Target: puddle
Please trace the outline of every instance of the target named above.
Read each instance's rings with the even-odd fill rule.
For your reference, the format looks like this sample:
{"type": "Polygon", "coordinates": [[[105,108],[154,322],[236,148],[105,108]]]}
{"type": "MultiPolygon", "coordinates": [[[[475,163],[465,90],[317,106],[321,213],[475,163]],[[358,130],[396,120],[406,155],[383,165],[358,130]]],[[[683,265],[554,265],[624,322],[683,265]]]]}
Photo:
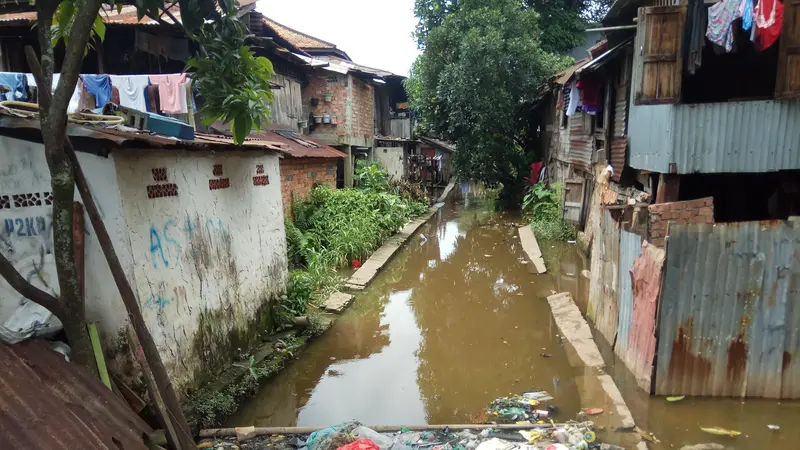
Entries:
{"type": "MultiPolygon", "coordinates": [[[[353,419],[380,425],[469,423],[496,397],[540,388],[551,392],[563,418],[573,418],[581,406],[571,367],[559,339],[545,297],[563,286],[556,286],[553,277],[532,275],[528,266],[519,262],[523,255],[515,228],[518,218],[512,214],[494,212],[492,204],[478,193],[467,191],[459,201],[450,202],[411,239],[373,283],[324,335],[311,344],[302,355],[254,396],[228,423],[232,425],[279,426],[325,426],[353,419]]],[[[581,261],[576,252],[566,252],[561,258],[575,262],[576,294],[580,286],[581,261]]]]}

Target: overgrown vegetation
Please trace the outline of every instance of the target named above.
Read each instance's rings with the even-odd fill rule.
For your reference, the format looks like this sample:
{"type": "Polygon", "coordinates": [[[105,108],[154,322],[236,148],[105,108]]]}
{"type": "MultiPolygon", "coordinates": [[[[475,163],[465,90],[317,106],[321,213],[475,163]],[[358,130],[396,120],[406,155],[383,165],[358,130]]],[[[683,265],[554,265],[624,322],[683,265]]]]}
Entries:
{"type": "Polygon", "coordinates": [[[289,323],[294,317],[308,314],[309,306],[318,307],[326,297],[339,288],[342,281],[335,270],[360,262],[389,238],[411,219],[427,211],[429,202],[424,190],[418,186],[405,181],[391,182],[385,169],[376,163],[366,163],[359,161],[356,172],[357,188],[336,190],[325,186],[316,186],[303,201],[293,204],[294,220],[286,222],[286,231],[290,272],[286,296],[282,299],[278,316],[281,323],[289,323]]]}
{"type": "Polygon", "coordinates": [[[544,240],[559,240],[564,241],[575,238],[575,228],[563,220],[561,210],[563,191],[559,185],[554,185],[548,188],[544,183],[537,183],[529,188],[523,199],[522,208],[524,217],[531,222],[531,226],[537,238],[544,240]]]}
{"type": "Polygon", "coordinates": [[[287,362],[294,358],[306,343],[308,336],[289,336],[276,342],[273,351],[262,362],[257,362],[254,356],[248,356],[244,364],[235,365],[247,370],[234,381],[221,389],[212,385],[206,386],[191,394],[185,410],[190,426],[194,430],[219,426],[223,420],[233,414],[243,400],[252,396],[263,382],[283,368],[287,362]]]}

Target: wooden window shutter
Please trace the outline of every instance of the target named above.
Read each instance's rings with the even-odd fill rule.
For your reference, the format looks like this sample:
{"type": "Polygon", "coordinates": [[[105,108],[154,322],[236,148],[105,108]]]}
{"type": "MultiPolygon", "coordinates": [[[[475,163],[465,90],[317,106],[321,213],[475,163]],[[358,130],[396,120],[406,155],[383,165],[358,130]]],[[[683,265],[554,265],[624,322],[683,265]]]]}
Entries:
{"type": "Polygon", "coordinates": [[[780,43],[776,88],[776,98],[800,98],[800,0],[784,0],[784,15],[780,43]]]}
{"type": "Polygon", "coordinates": [[[637,39],[642,45],[636,50],[641,52],[641,81],[637,89],[635,99],[636,104],[659,104],[676,103],[680,100],[682,73],[682,60],[681,56],[682,38],[686,15],[686,6],[640,7],[639,12],[637,33],[641,38],[637,39]]]}

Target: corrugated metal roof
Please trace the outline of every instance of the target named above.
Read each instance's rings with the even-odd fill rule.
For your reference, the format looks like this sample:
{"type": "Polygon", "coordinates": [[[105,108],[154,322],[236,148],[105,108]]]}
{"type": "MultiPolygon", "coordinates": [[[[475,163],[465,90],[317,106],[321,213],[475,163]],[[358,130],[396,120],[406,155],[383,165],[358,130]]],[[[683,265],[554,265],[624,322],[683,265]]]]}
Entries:
{"type": "Polygon", "coordinates": [[[321,143],[308,137],[292,131],[277,130],[273,130],[256,136],[261,137],[277,143],[294,158],[343,158],[348,155],[334,148],[321,143]]]}
{"type": "Polygon", "coordinates": [[[800,224],[787,221],[763,221],[709,225],[670,225],[666,272],[660,317],[656,394],[782,398],[800,398],[800,361],[796,357],[800,348],[800,317],[798,313],[800,285],[800,224]]]}
{"type": "MultiPolygon", "coordinates": [[[[614,47],[595,57],[593,57],[589,63],[577,69],[576,73],[580,74],[585,71],[592,71],[596,70],[609,62],[614,60],[614,58],[622,54],[623,51],[629,46],[633,44],[633,37],[630,37],[614,47]]],[[[596,47],[601,44],[605,44],[605,48],[609,47],[607,41],[602,41],[590,49],[592,55],[596,54],[592,50],[599,51],[604,47],[596,47]]]]}
{"type": "MultiPolygon", "coordinates": [[[[172,137],[143,132],[133,131],[126,126],[124,129],[84,125],[70,123],[67,129],[69,136],[102,140],[116,144],[120,148],[127,147],[140,148],[144,147],[155,148],[195,150],[233,151],[240,150],[260,150],[290,153],[276,142],[257,139],[247,140],[241,145],[236,145],[231,137],[196,133],[194,140],[177,139],[172,137]]],[[[21,117],[10,115],[7,110],[0,109],[0,132],[4,129],[40,129],[40,123],[37,117],[21,117]]]]}
{"type": "Polygon", "coordinates": [[[128,406],[125,402],[79,365],[66,362],[62,355],[50,349],[48,342],[35,340],[12,345],[0,344],[0,448],[6,449],[71,450],[77,449],[88,450],[147,450],[140,436],[152,431],[128,406]]]}
{"type": "Polygon", "coordinates": [[[563,86],[571,79],[575,72],[586,64],[591,61],[591,57],[587,57],[578,61],[570,67],[561,72],[557,73],[552,79],[552,83],[558,85],[563,86]]]}
{"type": "MultiPolygon", "coordinates": [[[[123,6],[119,12],[115,7],[104,5],[100,14],[106,24],[125,25],[158,25],[158,22],[147,17],[143,17],[141,21],[138,19],[136,6],[130,5],[123,6]]],[[[0,22],[8,22],[31,23],[36,20],[36,11],[7,14],[0,15],[0,22]]],[[[177,3],[168,10],[175,18],[180,20],[180,8],[177,3]]],[[[252,5],[258,0],[240,0],[238,6],[243,7],[252,5]]],[[[168,15],[162,14],[161,19],[168,24],[174,24],[168,15]]]]}
{"type": "Polygon", "coordinates": [[[419,136],[419,140],[429,145],[432,145],[438,148],[451,152],[451,153],[456,151],[455,145],[449,142],[433,138],[423,136],[419,136]]]}
{"type": "Polygon", "coordinates": [[[678,174],[701,173],[750,173],[800,169],[800,102],[796,101],[740,101],[735,102],[682,105],[632,105],[630,109],[629,142],[629,165],[634,168],[663,173],[670,173],[670,164],[674,163],[678,174]]]}

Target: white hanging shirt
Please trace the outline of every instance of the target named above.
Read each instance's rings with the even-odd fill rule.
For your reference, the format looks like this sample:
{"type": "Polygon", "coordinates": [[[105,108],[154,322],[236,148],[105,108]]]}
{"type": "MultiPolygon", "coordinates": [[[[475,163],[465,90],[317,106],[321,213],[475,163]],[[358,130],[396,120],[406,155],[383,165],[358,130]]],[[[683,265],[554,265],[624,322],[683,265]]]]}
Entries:
{"type": "MultiPolygon", "coordinates": [[[[83,82],[79,78],[74,90],[70,98],[68,105],[67,112],[72,113],[79,111],[80,99],[80,93],[79,84],[83,82]]],[[[37,86],[33,74],[28,73],[26,76],[26,80],[29,86],[37,86]]],[[[51,93],[55,91],[57,85],[60,78],[60,74],[54,74],[53,76],[51,93]]]]}
{"type": "Polygon", "coordinates": [[[145,99],[145,91],[149,83],[148,75],[110,75],[112,86],[117,88],[119,92],[120,102],[121,106],[143,112],[147,112],[147,103],[145,99]]]}

